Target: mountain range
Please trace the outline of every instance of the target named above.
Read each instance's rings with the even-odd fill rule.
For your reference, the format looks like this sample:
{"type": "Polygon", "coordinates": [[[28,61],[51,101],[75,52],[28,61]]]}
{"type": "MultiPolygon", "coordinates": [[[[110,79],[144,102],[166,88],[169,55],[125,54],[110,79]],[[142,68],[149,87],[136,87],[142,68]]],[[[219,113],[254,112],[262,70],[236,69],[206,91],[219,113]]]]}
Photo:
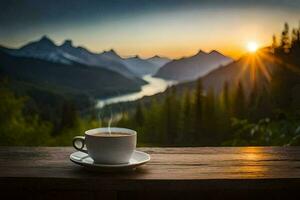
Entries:
{"type": "Polygon", "coordinates": [[[174,80],[181,82],[194,80],[205,75],[211,71],[217,68],[228,64],[233,61],[230,57],[225,56],[217,51],[214,50],[209,53],[204,52],[201,49],[198,53],[190,57],[180,59],[171,61],[167,63],[162,67],[158,71],[155,75],[157,77],[174,80]]]}
{"type": "Polygon", "coordinates": [[[16,83],[21,88],[16,88],[17,90],[29,85],[42,90],[47,90],[58,93],[65,94],[83,94],[95,98],[104,98],[109,96],[113,96],[119,93],[126,93],[140,91],[140,86],[146,83],[140,79],[130,79],[120,74],[105,68],[88,66],[78,63],[67,64],[57,63],[35,58],[13,56],[0,51],[0,78],[8,78],[12,85],[16,83]]]}
{"type": "MultiPolygon", "coordinates": [[[[164,57],[156,56],[146,59],[141,58],[138,56],[124,58],[117,54],[113,49],[99,53],[94,53],[83,47],[76,47],[71,40],[66,40],[60,45],[56,45],[48,36],[44,36],[38,40],[31,42],[17,49],[13,49],[0,46],[0,53],[1,75],[25,83],[69,93],[85,93],[93,97],[104,98],[118,94],[138,91],[145,82],[142,77],[146,75],[154,75],[161,78],[176,80],[180,82],[195,80],[201,76],[204,80],[208,79],[206,75],[214,71],[221,66],[232,62],[234,63],[232,59],[214,50],[209,53],[200,50],[196,55],[175,60],[171,60],[164,57]]],[[[224,76],[217,79],[223,80],[224,76]]]]}
{"type": "Polygon", "coordinates": [[[66,40],[60,45],[56,45],[51,39],[44,35],[40,40],[29,43],[25,45],[18,49],[11,49],[3,47],[0,47],[0,51],[1,50],[13,56],[33,58],[37,58],[43,60],[67,65],[71,65],[75,63],[82,64],[82,65],[98,67],[103,68],[114,71],[130,79],[142,78],[142,76],[155,73],[161,66],[170,60],[166,58],[161,58],[157,56],[153,58],[147,59],[142,59],[138,57],[128,58],[123,58],[116,53],[113,49],[109,51],[105,51],[101,53],[94,53],[82,47],[75,47],[71,40],[66,40]]]}
{"type": "MultiPolygon", "coordinates": [[[[268,89],[271,79],[279,69],[282,74],[287,73],[295,73],[285,65],[288,65],[280,60],[270,53],[269,49],[262,49],[253,54],[246,54],[237,60],[232,62],[225,66],[222,66],[213,70],[204,76],[199,79],[201,79],[204,90],[214,90],[215,94],[220,94],[223,89],[226,82],[229,88],[235,88],[240,82],[242,85],[246,95],[249,95],[254,87],[259,86],[260,89],[268,89]]],[[[187,89],[192,89],[196,88],[197,80],[186,82],[179,84],[175,86],[178,91],[183,91],[187,89]]]]}

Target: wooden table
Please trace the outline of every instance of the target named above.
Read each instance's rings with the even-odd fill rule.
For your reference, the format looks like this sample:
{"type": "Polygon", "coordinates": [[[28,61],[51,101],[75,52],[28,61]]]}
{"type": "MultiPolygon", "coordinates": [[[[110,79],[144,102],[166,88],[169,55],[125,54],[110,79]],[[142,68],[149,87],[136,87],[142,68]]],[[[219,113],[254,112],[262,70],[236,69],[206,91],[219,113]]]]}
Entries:
{"type": "Polygon", "coordinates": [[[147,164],[132,172],[120,173],[101,173],[89,172],[69,161],[69,156],[73,149],[68,147],[0,147],[0,187],[1,197],[8,199],[18,198],[23,199],[138,199],[235,199],[254,199],[259,197],[267,199],[285,199],[294,195],[293,199],[300,199],[300,147],[276,147],[210,148],[140,148],[140,150],[148,152],[151,156],[151,161],[147,164]]]}

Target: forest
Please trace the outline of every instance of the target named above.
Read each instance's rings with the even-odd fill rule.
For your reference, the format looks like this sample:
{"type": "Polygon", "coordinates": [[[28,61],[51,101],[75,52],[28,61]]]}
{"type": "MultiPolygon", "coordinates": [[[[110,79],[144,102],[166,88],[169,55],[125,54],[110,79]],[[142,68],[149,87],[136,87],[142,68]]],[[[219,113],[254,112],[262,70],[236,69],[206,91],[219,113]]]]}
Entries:
{"type": "MultiPolygon", "coordinates": [[[[272,67],[260,68],[258,61],[247,64],[254,76],[249,83],[242,78],[233,83],[224,82],[220,91],[213,88],[204,90],[202,77],[196,81],[196,87],[180,91],[174,86],[168,89],[163,99],[152,98],[150,103],[145,104],[140,100],[133,112],[123,112],[118,121],[114,122],[113,126],[127,127],[138,131],[138,146],[251,146],[274,145],[300,145],[300,28],[290,30],[290,26],[286,23],[279,39],[274,34],[272,46],[261,49],[254,54],[245,55],[243,59],[256,59],[260,57],[263,63],[267,58],[272,67]]],[[[73,96],[66,94],[60,94],[33,86],[23,85],[19,82],[0,75],[1,79],[0,90],[0,145],[57,146],[70,145],[72,138],[76,135],[83,134],[85,130],[98,127],[106,124],[99,121],[97,110],[91,108],[94,102],[90,101],[87,97],[73,96]]]]}

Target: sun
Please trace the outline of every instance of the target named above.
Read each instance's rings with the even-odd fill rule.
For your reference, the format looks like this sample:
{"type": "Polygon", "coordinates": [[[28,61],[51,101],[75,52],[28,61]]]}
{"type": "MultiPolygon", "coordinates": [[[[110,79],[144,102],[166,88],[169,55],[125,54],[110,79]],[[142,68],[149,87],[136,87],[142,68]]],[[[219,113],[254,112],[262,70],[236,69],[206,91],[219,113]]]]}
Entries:
{"type": "Polygon", "coordinates": [[[256,42],[252,41],[250,42],[248,42],[246,46],[247,50],[252,53],[255,53],[256,52],[258,48],[258,44],[256,42]]]}

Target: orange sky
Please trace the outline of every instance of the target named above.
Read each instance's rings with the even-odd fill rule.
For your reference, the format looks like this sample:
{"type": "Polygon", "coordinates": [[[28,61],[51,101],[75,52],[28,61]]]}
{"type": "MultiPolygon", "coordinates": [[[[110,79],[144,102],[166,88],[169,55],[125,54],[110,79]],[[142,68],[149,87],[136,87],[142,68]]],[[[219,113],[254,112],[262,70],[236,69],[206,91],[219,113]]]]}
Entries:
{"type": "Polygon", "coordinates": [[[298,22],[300,18],[300,14],[299,10],[284,9],[278,8],[259,8],[261,7],[241,8],[237,7],[233,8],[224,7],[216,8],[193,8],[174,10],[171,9],[163,12],[142,13],[138,15],[101,20],[101,17],[95,17],[89,21],[45,26],[30,27],[31,29],[23,29],[21,33],[14,32],[1,37],[0,44],[12,47],[18,47],[30,41],[38,39],[43,35],[47,35],[51,38],[58,44],[62,43],[66,39],[72,39],[75,46],[83,46],[95,52],[113,49],[122,56],[128,56],[139,55],[144,58],[156,55],[165,56],[172,58],[179,58],[185,56],[190,56],[197,53],[200,49],[208,52],[212,50],[217,50],[236,59],[246,52],[246,42],[253,41],[257,42],[260,47],[270,45],[273,33],[280,33],[283,27],[284,22],[289,22],[293,27],[298,26],[298,22]]]}

